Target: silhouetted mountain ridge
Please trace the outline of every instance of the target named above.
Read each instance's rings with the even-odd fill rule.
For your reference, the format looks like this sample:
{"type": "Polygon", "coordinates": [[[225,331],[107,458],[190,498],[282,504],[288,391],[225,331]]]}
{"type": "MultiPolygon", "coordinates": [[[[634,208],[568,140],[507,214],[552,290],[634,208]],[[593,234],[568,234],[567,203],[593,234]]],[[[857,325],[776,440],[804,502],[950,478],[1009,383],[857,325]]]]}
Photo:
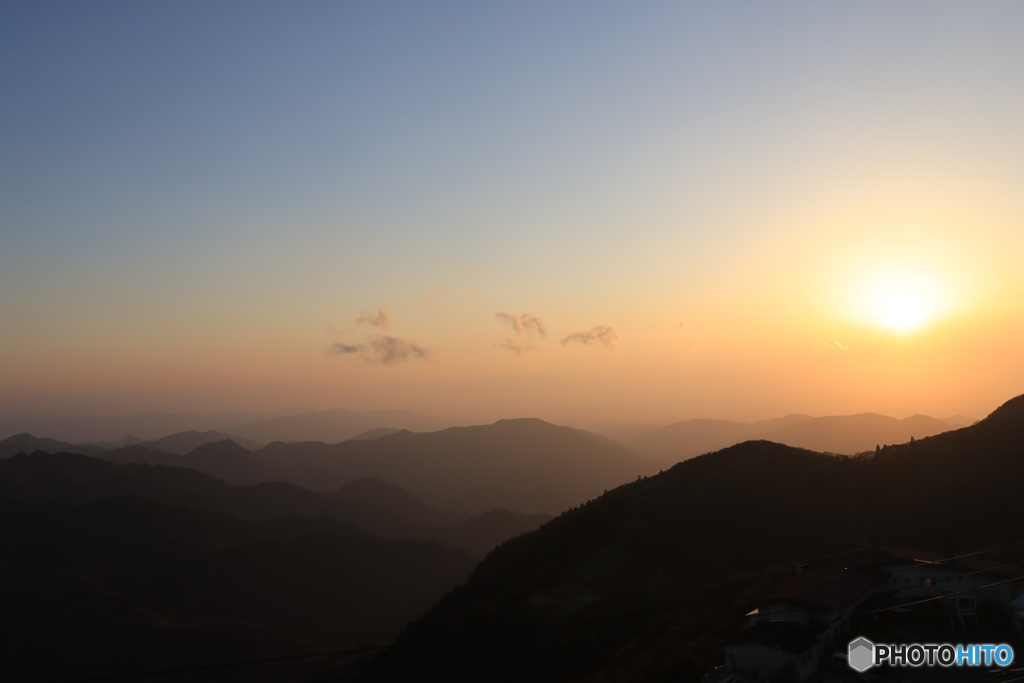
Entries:
{"type": "Polygon", "coordinates": [[[253,441],[237,436],[213,430],[204,432],[191,430],[162,437],[153,441],[138,443],[141,447],[182,455],[188,454],[203,445],[230,440],[249,451],[257,451],[266,444],[253,441]]]}
{"type": "Polygon", "coordinates": [[[722,641],[742,625],[743,599],[772,581],[769,566],[875,544],[958,552],[1024,541],[1024,506],[1020,505],[1020,482],[1024,480],[1024,396],[1009,401],[978,424],[855,457],[827,455],[766,441],[750,441],[681,462],[663,473],[625,484],[529,533],[506,542],[482,561],[467,580],[405,631],[393,647],[373,665],[372,672],[388,681],[387,672],[413,668],[424,672],[416,680],[509,680],[542,675],[551,680],[576,680],[582,670],[594,680],[630,681],[681,677],[680,671],[695,672],[715,662],[715,648],[693,650],[693,643],[722,641]],[[606,617],[626,612],[637,615],[627,620],[606,617]],[[686,608],[666,612],[666,604],[686,608]],[[659,652],[690,653],[662,657],[659,652]],[[428,640],[431,648],[415,646],[428,640]]]}
{"type": "Polygon", "coordinates": [[[386,427],[382,427],[380,428],[370,429],[351,438],[350,440],[361,441],[374,439],[393,434],[402,430],[386,427]]]}
{"type": "Polygon", "coordinates": [[[369,532],[388,539],[437,540],[481,556],[492,547],[512,536],[534,528],[548,519],[502,511],[503,517],[467,518],[432,508],[402,489],[377,480],[355,481],[336,492],[316,493],[287,482],[267,482],[245,486],[234,486],[192,469],[135,463],[121,465],[76,454],[47,454],[39,451],[31,456],[20,455],[0,463],[0,498],[36,504],[79,504],[121,495],[141,496],[168,505],[181,505],[194,509],[215,512],[246,520],[267,520],[279,517],[326,517],[349,526],[353,533],[369,532]]]}
{"type": "MultiPolygon", "coordinates": [[[[558,512],[621,483],[658,470],[655,463],[641,459],[620,444],[567,427],[555,426],[538,419],[502,420],[490,425],[452,428],[430,433],[400,432],[369,441],[350,441],[331,445],[320,443],[272,443],[258,453],[270,467],[290,481],[315,490],[330,490],[356,478],[377,477],[397,485],[436,506],[447,507],[480,487],[496,487],[510,494],[501,505],[519,513],[558,512]]],[[[483,507],[459,507],[462,512],[479,513],[495,506],[493,502],[483,507]]]]}
{"type": "Polygon", "coordinates": [[[227,427],[224,431],[263,443],[271,443],[277,441],[289,443],[315,441],[334,444],[348,440],[368,431],[382,428],[405,429],[420,432],[434,431],[454,426],[452,421],[407,410],[373,410],[360,412],[342,409],[324,411],[313,411],[279,417],[273,419],[227,427]]]}
{"type": "MultiPolygon", "coordinates": [[[[352,533],[350,526],[324,518],[283,518],[264,522],[240,521],[217,513],[157,503],[144,498],[116,496],[81,505],[29,505],[0,498],[0,597],[5,607],[0,623],[0,671],[6,679],[64,680],[322,652],[387,641],[406,622],[466,576],[474,561],[467,555],[435,544],[389,541],[352,533]]],[[[324,663],[298,659],[282,669],[220,669],[205,679],[202,672],[162,675],[170,681],[249,681],[275,674],[289,680],[318,670],[324,663]]]]}
{"type": "Polygon", "coordinates": [[[78,453],[90,455],[96,455],[103,452],[104,448],[88,445],[76,445],[49,438],[39,438],[28,433],[14,434],[0,442],[0,459],[8,458],[20,453],[31,453],[37,451],[42,451],[50,453],[63,452],[78,453]]]}
{"type": "Polygon", "coordinates": [[[284,479],[278,471],[268,465],[265,459],[228,439],[220,442],[203,444],[185,455],[179,455],[156,450],[143,445],[130,446],[101,453],[95,456],[118,464],[137,463],[191,468],[210,475],[234,485],[246,485],[266,481],[276,481],[284,479]]]}
{"type": "Polygon", "coordinates": [[[426,527],[442,527],[455,525],[466,521],[464,516],[429,506],[405,490],[374,477],[368,477],[351,481],[343,485],[336,491],[328,495],[344,500],[366,502],[380,507],[411,523],[415,520],[416,524],[426,527]]]}
{"type": "Polygon", "coordinates": [[[922,438],[959,428],[959,426],[924,415],[915,415],[901,420],[874,413],[852,415],[817,417],[796,414],[770,420],[747,423],[724,420],[694,419],[647,431],[625,441],[625,445],[642,455],[667,463],[675,463],[697,455],[727,447],[746,440],[765,439],[792,446],[824,452],[851,455],[872,450],[878,445],[908,442],[911,437],[922,438]]]}

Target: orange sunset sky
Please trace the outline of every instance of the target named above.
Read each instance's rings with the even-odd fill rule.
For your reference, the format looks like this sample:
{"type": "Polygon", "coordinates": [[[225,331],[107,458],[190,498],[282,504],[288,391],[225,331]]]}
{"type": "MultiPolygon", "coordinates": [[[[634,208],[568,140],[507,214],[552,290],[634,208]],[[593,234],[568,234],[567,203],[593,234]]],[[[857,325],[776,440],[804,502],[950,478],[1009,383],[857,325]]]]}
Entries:
{"type": "Polygon", "coordinates": [[[1024,389],[1024,5],[842,2],[823,4],[430,3],[261,5],[218,3],[6,4],[0,30],[10,50],[0,66],[0,321],[0,413],[134,413],[346,408],[405,408],[471,423],[526,415],[591,429],[705,417],[752,420],[792,414],[984,415],[1024,389]]]}

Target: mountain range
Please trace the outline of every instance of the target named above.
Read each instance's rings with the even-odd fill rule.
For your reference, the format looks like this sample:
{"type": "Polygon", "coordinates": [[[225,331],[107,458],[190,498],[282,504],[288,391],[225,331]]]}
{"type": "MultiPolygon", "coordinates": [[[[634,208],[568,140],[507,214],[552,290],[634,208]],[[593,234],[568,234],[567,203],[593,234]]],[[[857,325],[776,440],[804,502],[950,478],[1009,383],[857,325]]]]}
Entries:
{"type": "Polygon", "coordinates": [[[491,425],[453,428],[420,434],[404,431],[367,441],[351,441],[330,445],[319,443],[272,443],[258,453],[265,463],[287,480],[315,490],[330,489],[357,478],[376,477],[401,487],[436,506],[472,515],[497,506],[521,513],[558,513],[625,481],[657,471],[658,467],[611,440],[567,427],[559,427],[537,419],[501,420],[491,425]]]}
{"type": "Polygon", "coordinates": [[[254,454],[229,440],[203,445],[182,457],[138,446],[104,452],[97,457],[121,463],[134,462],[189,467],[238,485],[270,481],[287,481],[315,491],[331,491],[357,479],[377,478],[400,487],[433,505],[465,516],[479,514],[496,507],[524,514],[555,514],[619,484],[658,470],[657,463],[640,458],[625,447],[603,437],[534,419],[518,419],[475,427],[456,427],[436,432],[414,433],[404,430],[377,438],[329,444],[314,442],[290,444],[274,442],[254,454]]]}
{"type": "Polygon", "coordinates": [[[770,420],[748,423],[723,420],[695,419],[674,423],[664,427],[643,430],[624,439],[623,443],[642,456],[670,464],[748,440],[766,439],[775,442],[816,451],[849,455],[874,450],[876,446],[909,442],[912,437],[918,439],[959,428],[974,421],[962,416],[941,420],[922,415],[915,415],[902,420],[872,413],[854,415],[818,417],[796,414],[770,420]]]}
{"type": "MultiPolygon", "coordinates": [[[[407,622],[464,579],[475,562],[468,554],[432,543],[384,540],[360,533],[348,524],[327,518],[286,517],[259,522],[237,519],[217,512],[164,504],[142,497],[114,496],[81,504],[29,504],[0,497],[0,594],[5,614],[0,621],[0,679],[53,681],[129,675],[141,672],[327,652],[386,643],[407,622]]],[[[168,681],[225,681],[296,680],[338,660],[302,658],[252,670],[247,667],[162,675],[168,681]]]]}
{"type": "Polygon", "coordinates": [[[213,430],[202,432],[191,430],[170,435],[154,440],[136,444],[146,448],[182,455],[185,455],[204,445],[229,440],[249,451],[256,451],[262,448],[265,444],[249,440],[242,437],[213,430]]]}
{"type": "MultiPolygon", "coordinates": [[[[568,681],[699,680],[720,658],[715,646],[741,626],[745,598],[785,578],[791,561],[869,545],[886,544],[951,552],[1024,540],[1019,486],[1024,477],[1024,397],[1017,397],[974,426],[926,437],[932,418],[899,420],[872,415],[822,419],[798,415],[749,425],[719,421],[691,421],[632,435],[628,441],[662,433],[668,449],[714,443],[714,438],[743,439],[744,429],[775,438],[859,445],[863,431],[899,437],[909,428],[915,440],[896,446],[886,439],[852,457],[753,439],[692,458],[667,469],[604,436],[530,419],[420,433],[386,427],[340,443],[272,443],[254,452],[228,439],[204,443],[183,454],[137,445],[99,453],[46,453],[70,444],[22,435],[0,442],[0,454],[39,446],[37,452],[0,459],[0,595],[7,615],[0,628],[0,676],[53,680],[385,645],[400,634],[389,648],[354,654],[168,676],[167,680],[326,680],[353,673],[376,680],[515,680],[534,677],[568,681]]],[[[164,444],[225,436],[221,434],[175,435],[164,444]]]]}
{"type": "MultiPolygon", "coordinates": [[[[976,425],[853,457],[829,455],[766,441],[749,441],[681,462],[667,471],[618,487],[495,549],[474,570],[467,582],[448,594],[371,664],[367,675],[378,681],[510,681],[538,677],[554,681],[697,681],[721,658],[720,643],[743,627],[744,599],[791,576],[786,563],[872,545],[890,545],[954,553],[1024,542],[1024,506],[1020,505],[1024,475],[1024,398],[1012,399],[976,425]]],[[[1019,547],[1009,562],[1024,561],[1019,547]]]]}
{"type": "MultiPolygon", "coordinates": [[[[5,608],[0,624],[0,678],[7,680],[56,680],[125,675],[144,671],[359,648],[388,642],[407,622],[464,579],[477,559],[509,538],[544,524],[551,516],[527,516],[496,509],[471,518],[433,508],[398,487],[373,479],[354,480],[334,492],[318,493],[282,481],[236,486],[186,467],[136,463],[119,464],[80,454],[35,452],[0,460],[0,596],[5,608]]],[[[166,680],[297,680],[350,660],[351,656],[292,659],[254,673],[244,669],[170,675],[166,680]]],[[[185,459],[135,446],[131,450],[166,459],[185,459]]],[[[253,455],[230,441],[215,445],[253,455]]]]}
{"type": "MultiPolygon", "coordinates": [[[[33,504],[84,504],[115,496],[138,496],[164,504],[218,513],[245,520],[263,521],[282,517],[329,518],[382,538],[438,541],[480,557],[510,537],[532,530],[552,518],[547,515],[524,515],[496,509],[471,517],[433,508],[400,488],[372,478],[353,481],[333,492],[317,493],[280,480],[237,487],[188,467],[134,462],[123,465],[78,454],[40,452],[0,461],[0,499],[33,504]]],[[[235,452],[245,450],[226,441],[235,452]]],[[[163,460],[182,457],[162,455],[163,460]]]]}
{"type": "Polygon", "coordinates": [[[276,442],[254,452],[229,439],[201,445],[182,455],[157,449],[153,445],[185,446],[222,435],[215,432],[178,434],[163,440],[98,452],[96,448],[22,438],[0,443],[7,453],[41,450],[83,451],[112,462],[152,464],[195,469],[235,485],[249,485],[261,482],[284,481],[326,493],[358,479],[376,478],[406,489],[432,506],[458,513],[463,518],[500,507],[521,514],[555,514],[631,479],[658,471],[656,463],[638,457],[625,447],[605,437],[532,419],[502,420],[492,425],[450,428],[436,432],[414,433],[407,430],[333,444],[310,442],[291,444],[276,442]]]}
{"type": "Polygon", "coordinates": [[[231,426],[223,430],[261,443],[282,442],[300,442],[317,441],[330,444],[346,441],[371,430],[383,429],[406,430],[417,432],[437,431],[455,426],[454,422],[441,418],[420,414],[407,410],[372,410],[359,412],[341,409],[316,411],[278,417],[273,419],[231,426]]]}
{"type": "Polygon", "coordinates": [[[19,453],[30,453],[38,451],[43,451],[49,453],[65,452],[92,455],[98,455],[108,449],[93,445],[76,445],[49,438],[38,438],[27,432],[10,436],[0,442],[0,459],[9,458],[19,453]]]}
{"type": "Polygon", "coordinates": [[[307,411],[290,409],[266,413],[223,413],[201,414],[179,413],[152,413],[118,416],[0,414],[0,435],[23,433],[44,434],[51,438],[74,444],[87,443],[109,448],[123,445],[130,434],[133,442],[152,441],[177,433],[217,431],[262,444],[278,441],[320,441],[335,443],[349,439],[369,430],[379,428],[406,429],[413,431],[433,431],[455,426],[455,422],[406,410],[380,410],[358,411],[345,410],[307,411]]]}

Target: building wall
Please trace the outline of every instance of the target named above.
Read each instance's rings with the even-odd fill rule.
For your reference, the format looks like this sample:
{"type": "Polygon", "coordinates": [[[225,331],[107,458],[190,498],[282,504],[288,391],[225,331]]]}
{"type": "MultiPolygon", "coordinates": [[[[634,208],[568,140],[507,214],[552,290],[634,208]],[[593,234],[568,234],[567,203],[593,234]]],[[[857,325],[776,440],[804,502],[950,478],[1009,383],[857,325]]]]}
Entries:
{"type": "Polygon", "coordinates": [[[883,589],[896,590],[896,600],[911,600],[937,596],[946,593],[969,590],[973,591],[979,602],[990,601],[1005,604],[1012,600],[1016,592],[1014,587],[1015,581],[985,588],[980,587],[1005,579],[997,575],[979,574],[971,576],[959,576],[962,570],[951,570],[933,566],[925,566],[892,573],[883,589]]]}

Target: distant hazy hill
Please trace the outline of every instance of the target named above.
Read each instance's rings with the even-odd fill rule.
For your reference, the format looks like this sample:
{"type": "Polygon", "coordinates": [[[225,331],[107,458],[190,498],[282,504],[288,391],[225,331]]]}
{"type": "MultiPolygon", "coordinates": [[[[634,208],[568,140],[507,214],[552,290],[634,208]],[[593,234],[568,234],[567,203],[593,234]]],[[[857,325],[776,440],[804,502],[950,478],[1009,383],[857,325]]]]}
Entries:
{"type": "Polygon", "coordinates": [[[955,427],[962,427],[971,426],[979,420],[960,414],[953,416],[940,419],[955,427]]]}
{"type": "Polygon", "coordinates": [[[925,415],[916,415],[902,420],[872,413],[856,415],[814,418],[800,421],[783,428],[764,433],[763,438],[788,445],[823,452],[841,453],[850,455],[860,452],[873,451],[877,445],[898,444],[910,441],[911,437],[918,439],[946,432],[956,428],[948,423],[925,415]]]}
{"type": "MultiPolygon", "coordinates": [[[[7,680],[69,680],[323,652],[387,642],[411,619],[466,577],[475,561],[466,553],[431,543],[384,540],[354,533],[350,526],[330,519],[287,518],[261,522],[243,521],[212,512],[163,505],[144,498],[114,497],[80,505],[30,505],[0,498],[0,596],[5,612],[0,624],[0,676],[7,680]]],[[[327,662],[306,659],[258,669],[234,668],[159,676],[167,681],[203,681],[304,680],[327,662]]]]}
{"type": "Polygon", "coordinates": [[[616,485],[656,471],[659,466],[606,439],[534,419],[504,420],[485,426],[450,428],[442,431],[416,434],[406,431],[368,441],[351,441],[330,445],[319,443],[272,443],[257,454],[287,480],[315,490],[330,490],[357,478],[376,477],[399,486],[434,505],[470,513],[481,513],[497,505],[521,513],[558,512],[595,496],[616,485]]]}
{"type": "MultiPolygon", "coordinates": [[[[699,681],[707,668],[721,662],[719,645],[743,626],[744,598],[786,577],[785,563],[871,545],[888,545],[953,553],[1002,546],[1024,540],[1024,507],[1021,503],[1021,483],[1024,479],[1024,399],[1023,395],[1005,404],[978,424],[854,458],[830,456],[765,441],[751,441],[682,462],[664,473],[624,485],[498,548],[476,567],[469,580],[444,598],[406,631],[368,673],[376,681],[401,681],[403,670],[416,669],[418,681],[513,681],[537,677],[549,681],[699,681]]],[[[1006,562],[1020,562],[1020,548],[1007,555],[1006,562]]]]}
{"type": "Polygon", "coordinates": [[[351,440],[360,441],[370,440],[393,434],[401,430],[398,429],[385,427],[381,427],[365,431],[351,438],[351,440]]]}
{"type": "Polygon", "coordinates": [[[376,410],[359,412],[341,409],[314,412],[307,412],[253,423],[236,425],[223,430],[261,443],[318,441],[332,444],[348,440],[370,430],[379,428],[404,429],[416,432],[436,431],[453,426],[453,422],[445,419],[424,415],[405,410],[376,410]]]}
{"type": "Polygon", "coordinates": [[[180,413],[153,413],[117,416],[75,415],[0,415],[0,434],[31,432],[71,443],[98,442],[121,442],[126,435],[133,434],[151,440],[167,435],[191,430],[204,431],[222,429],[226,425],[248,422],[280,416],[282,411],[268,414],[236,413],[194,414],[180,413]]]}
{"type": "Polygon", "coordinates": [[[691,419],[646,432],[625,441],[625,445],[642,455],[666,463],[673,463],[747,440],[755,432],[752,424],[724,420],[704,419],[691,419]]]}
{"type": "Polygon", "coordinates": [[[191,468],[236,485],[246,485],[260,482],[281,480],[283,477],[262,458],[230,440],[204,444],[184,455],[179,455],[139,445],[99,453],[97,457],[120,464],[137,463],[191,468]]]}
{"type": "Polygon", "coordinates": [[[359,501],[375,505],[411,523],[425,527],[441,527],[452,526],[465,521],[465,516],[431,507],[404,489],[373,477],[367,477],[348,482],[330,495],[342,500],[359,501]]]}
{"type": "MultiPolygon", "coordinates": [[[[0,462],[0,498],[35,504],[80,504],[120,495],[140,496],[165,504],[221,513],[242,519],[261,520],[290,516],[330,518],[388,539],[436,540],[468,551],[479,557],[506,539],[537,527],[551,517],[523,515],[496,509],[472,519],[432,507],[398,487],[373,479],[355,480],[335,492],[317,493],[286,482],[268,482],[246,486],[232,486],[217,478],[177,464],[170,466],[135,463],[119,464],[76,454],[39,454],[20,456],[0,462]]],[[[130,454],[173,462],[182,458],[136,448],[130,454]]]]}
{"type": "Polygon", "coordinates": [[[792,414],[783,417],[749,423],[712,419],[691,419],[666,426],[654,425],[639,425],[603,433],[605,435],[629,446],[638,452],[660,459],[679,461],[675,454],[680,451],[681,443],[684,452],[690,457],[731,445],[753,435],[771,432],[802,420],[812,419],[808,415],[792,414]]]}
{"type": "Polygon", "coordinates": [[[953,423],[918,414],[902,420],[871,413],[855,415],[811,418],[805,415],[791,415],[771,420],[748,423],[719,420],[697,419],[680,422],[643,433],[625,441],[625,445],[642,455],[667,463],[673,463],[752,439],[765,439],[784,444],[824,452],[851,454],[872,450],[878,445],[905,443],[913,437],[918,439],[958,428],[953,423]]]}
{"type": "Polygon", "coordinates": [[[664,425],[652,424],[640,424],[627,427],[597,432],[600,434],[623,444],[630,439],[655,430],[660,429],[664,425]]]}
{"type": "Polygon", "coordinates": [[[94,455],[102,452],[104,449],[94,446],[80,446],[48,438],[39,438],[27,433],[12,435],[0,442],[0,459],[8,458],[18,453],[31,453],[37,451],[51,453],[64,452],[94,455]]]}
{"type": "Polygon", "coordinates": [[[224,441],[229,439],[235,443],[250,451],[255,451],[261,449],[265,444],[217,431],[211,431],[201,432],[193,430],[170,435],[151,441],[137,444],[137,445],[155,450],[184,455],[203,445],[224,441]]]}

